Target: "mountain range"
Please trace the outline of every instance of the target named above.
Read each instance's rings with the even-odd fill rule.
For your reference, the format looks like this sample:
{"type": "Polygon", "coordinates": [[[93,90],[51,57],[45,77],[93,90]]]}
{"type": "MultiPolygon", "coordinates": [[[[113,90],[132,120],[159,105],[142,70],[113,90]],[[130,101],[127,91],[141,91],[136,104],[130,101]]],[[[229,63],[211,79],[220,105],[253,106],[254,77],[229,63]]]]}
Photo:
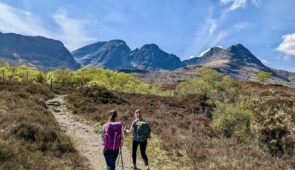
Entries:
{"type": "Polygon", "coordinates": [[[131,50],[124,40],[114,40],[98,42],[82,47],[70,53],[65,47],[62,42],[55,40],[39,36],[27,36],[11,33],[0,33],[0,61],[8,62],[13,65],[25,64],[31,66],[44,70],[49,70],[63,67],[67,67],[73,70],[83,67],[92,66],[115,70],[141,70],[142,72],[135,74],[141,79],[148,82],[174,83],[182,81],[184,77],[195,75],[202,66],[210,67],[220,72],[230,76],[238,80],[255,80],[256,75],[263,71],[272,73],[273,78],[268,80],[271,83],[278,83],[288,85],[295,84],[295,73],[281,70],[277,70],[266,66],[254,55],[245,47],[241,44],[232,45],[228,48],[213,47],[205,51],[201,56],[182,61],[176,55],[168,53],[162,50],[155,44],[146,44],[139,48],[131,50]]]}
{"type": "Polygon", "coordinates": [[[122,69],[139,70],[174,70],[178,68],[184,67],[185,65],[178,57],[172,54],[169,54],[160,49],[156,44],[148,44],[144,45],[139,49],[131,50],[124,41],[120,40],[112,40],[105,42],[99,42],[89,45],[83,47],[76,50],[72,52],[74,58],[83,66],[92,66],[118,70],[122,69]]]}

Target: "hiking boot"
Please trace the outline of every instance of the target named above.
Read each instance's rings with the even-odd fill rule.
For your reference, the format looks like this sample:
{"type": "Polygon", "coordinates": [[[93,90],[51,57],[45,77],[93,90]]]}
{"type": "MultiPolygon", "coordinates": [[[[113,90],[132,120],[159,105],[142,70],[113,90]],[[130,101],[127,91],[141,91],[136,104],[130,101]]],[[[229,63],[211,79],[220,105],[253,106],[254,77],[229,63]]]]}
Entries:
{"type": "Polygon", "coordinates": [[[136,165],[132,165],[134,166],[130,169],[135,170],[141,170],[139,169],[138,169],[136,165]]]}

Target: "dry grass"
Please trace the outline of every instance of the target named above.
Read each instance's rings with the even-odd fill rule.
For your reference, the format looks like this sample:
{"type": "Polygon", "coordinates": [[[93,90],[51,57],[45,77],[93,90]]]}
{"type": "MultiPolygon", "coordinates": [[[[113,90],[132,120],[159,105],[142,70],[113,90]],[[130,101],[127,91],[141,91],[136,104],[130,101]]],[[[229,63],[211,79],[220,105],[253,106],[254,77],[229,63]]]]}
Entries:
{"type": "Polygon", "coordinates": [[[85,168],[84,161],[75,150],[70,140],[62,132],[54,118],[47,110],[45,103],[45,101],[54,96],[48,89],[48,88],[41,85],[31,85],[8,81],[1,81],[0,84],[0,163],[0,169],[64,169],[68,168],[73,169],[81,169],[85,168]]]}
{"type": "Polygon", "coordinates": [[[133,116],[133,112],[138,108],[142,110],[144,114],[144,118],[151,124],[155,138],[151,140],[149,150],[152,163],[156,164],[159,169],[254,169],[283,169],[294,168],[294,160],[289,157],[283,157],[277,158],[273,157],[257,147],[251,144],[246,144],[240,141],[237,137],[225,138],[218,134],[211,127],[211,122],[212,106],[206,103],[207,99],[205,96],[194,95],[174,97],[163,97],[150,95],[121,93],[108,91],[105,89],[96,87],[82,89],[69,95],[67,99],[68,105],[74,112],[87,118],[102,123],[107,120],[106,112],[112,109],[116,109],[120,111],[119,119],[125,123],[125,125],[130,126],[133,116]]]}

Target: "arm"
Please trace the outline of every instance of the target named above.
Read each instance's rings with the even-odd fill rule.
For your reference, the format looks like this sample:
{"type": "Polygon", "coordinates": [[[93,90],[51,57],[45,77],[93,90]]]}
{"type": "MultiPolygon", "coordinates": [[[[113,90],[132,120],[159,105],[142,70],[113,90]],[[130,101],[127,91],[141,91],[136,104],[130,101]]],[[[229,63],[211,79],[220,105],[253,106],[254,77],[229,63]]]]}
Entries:
{"type": "Polygon", "coordinates": [[[134,126],[134,121],[130,127],[130,129],[125,129],[125,132],[129,133],[133,133],[135,131],[134,126]]]}
{"type": "Polygon", "coordinates": [[[134,128],[132,127],[129,129],[124,130],[128,133],[133,133],[134,132],[134,128]]]}

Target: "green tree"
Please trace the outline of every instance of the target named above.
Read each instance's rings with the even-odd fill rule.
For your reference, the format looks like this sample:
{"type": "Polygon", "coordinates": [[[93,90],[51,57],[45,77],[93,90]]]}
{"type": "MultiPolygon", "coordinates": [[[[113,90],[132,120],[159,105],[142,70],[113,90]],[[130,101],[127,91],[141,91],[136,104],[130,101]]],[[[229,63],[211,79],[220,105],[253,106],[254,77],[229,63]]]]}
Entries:
{"type": "Polygon", "coordinates": [[[224,100],[229,97],[226,96],[231,94],[232,87],[233,88],[234,87],[236,83],[232,78],[228,76],[224,76],[224,75],[210,68],[204,68],[199,71],[199,73],[195,77],[187,79],[182,83],[180,83],[177,87],[177,91],[181,94],[205,94],[210,97],[211,100],[224,100]]]}
{"type": "Polygon", "coordinates": [[[73,75],[71,71],[67,68],[62,68],[55,70],[47,73],[46,78],[48,83],[50,83],[50,79],[53,79],[53,81],[61,83],[67,83],[72,82],[72,77],[73,75]]]}
{"type": "Polygon", "coordinates": [[[264,80],[268,79],[272,78],[272,73],[268,72],[262,72],[258,74],[257,74],[255,78],[259,81],[266,81],[264,80]]]}
{"type": "Polygon", "coordinates": [[[230,137],[234,134],[246,140],[248,138],[252,136],[251,129],[250,125],[253,120],[254,113],[252,112],[248,103],[247,102],[235,103],[224,103],[217,102],[216,107],[213,118],[213,127],[218,131],[224,134],[225,136],[230,137]]]}

